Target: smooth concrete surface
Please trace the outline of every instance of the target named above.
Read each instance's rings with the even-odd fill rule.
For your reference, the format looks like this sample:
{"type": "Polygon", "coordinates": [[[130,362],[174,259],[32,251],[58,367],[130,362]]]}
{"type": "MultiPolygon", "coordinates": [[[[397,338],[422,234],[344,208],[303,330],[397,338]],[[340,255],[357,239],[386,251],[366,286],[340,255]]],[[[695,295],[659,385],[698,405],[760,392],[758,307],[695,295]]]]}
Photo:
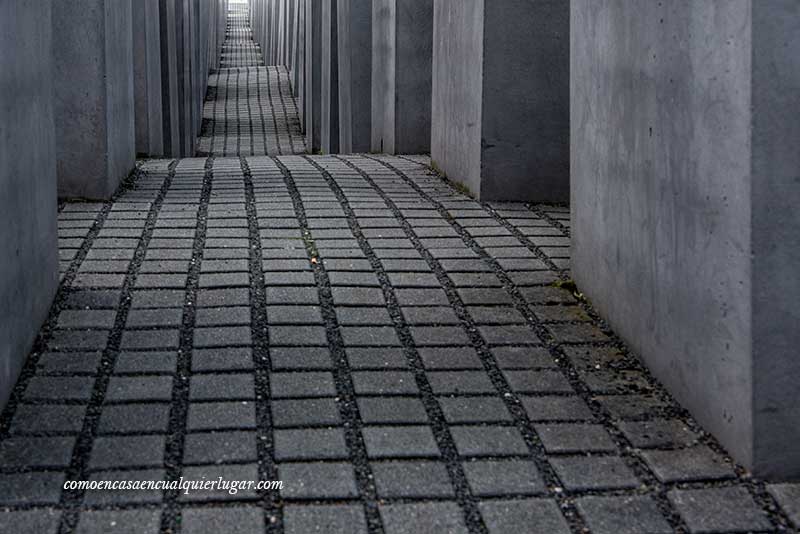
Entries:
{"type": "Polygon", "coordinates": [[[372,5],[372,100],[372,137],[371,146],[373,151],[394,154],[407,154],[426,153],[430,152],[431,128],[431,97],[433,14],[433,0],[373,0],[372,5]]]}
{"type": "Polygon", "coordinates": [[[38,332],[48,313],[58,282],[58,266],[55,127],[54,120],[51,36],[51,3],[16,0],[4,0],[0,5],[0,131],[0,241],[3,245],[3,253],[0,257],[0,408],[6,403],[38,332]]]}
{"type": "Polygon", "coordinates": [[[338,31],[337,0],[321,0],[322,31],[321,63],[320,150],[323,154],[339,153],[339,84],[338,31]]]}
{"type": "Polygon", "coordinates": [[[178,54],[178,48],[176,14],[176,0],[159,0],[159,9],[161,44],[161,71],[162,125],[164,148],[165,155],[176,156],[181,155],[181,142],[179,122],[178,66],[177,60],[178,54]]]}
{"type": "Polygon", "coordinates": [[[320,109],[321,103],[322,71],[321,67],[322,45],[322,2],[318,0],[305,0],[305,21],[306,25],[305,38],[305,72],[303,113],[305,121],[306,144],[309,152],[316,153],[320,151],[321,145],[321,114],[320,109]]]}
{"type": "Polygon", "coordinates": [[[58,196],[97,199],[108,199],[134,167],[135,153],[133,66],[132,6],[130,0],[78,0],[53,2],[53,36],[55,115],[57,154],[58,196]]]}
{"type": "Polygon", "coordinates": [[[133,3],[133,24],[136,29],[133,33],[134,84],[136,152],[143,155],[156,156],[164,155],[162,104],[161,95],[161,40],[159,18],[159,0],[142,0],[133,3]]]}
{"type": "Polygon", "coordinates": [[[431,155],[434,164],[451,179],[463,184],[480,199],[565,202],[569,196],[569,3],[562,0],[510,0],[501,2],[441,0],[435,3],[432,104],[431,155]]]}
{"type": "Polygon", "coordinates": [[[579,288],[673,394],[734,456],[758,476],[777,480],[800,479],[800,357],[800,315],[797,304],[800,294],[800,152],[800,127],[796,119],[800,109],[800,6],[793,0],[762,2],[640,2],[636,0],[571,0],[571,69],[572,271],[579,288]]]}
{"type": "Polygon", "coordinates": [[[339,152],[344,153],[362,153],[369,152],[371,148],[371,100],[372,96],[371,85],[372,61],[372,15],[371,10],[372,0],[338,0],[338,18],[339,100],[339,152]]]}

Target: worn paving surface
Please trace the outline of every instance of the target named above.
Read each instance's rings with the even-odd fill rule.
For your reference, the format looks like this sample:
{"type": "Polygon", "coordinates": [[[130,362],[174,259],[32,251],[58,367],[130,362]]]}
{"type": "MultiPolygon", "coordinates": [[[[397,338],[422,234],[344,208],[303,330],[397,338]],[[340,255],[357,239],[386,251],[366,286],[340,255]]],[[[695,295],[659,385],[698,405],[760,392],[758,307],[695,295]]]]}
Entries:
{"type": "Polygon", "coordinates": [[[798,486],[769,486],[753,481],[667,396],[586,304],[552,283],[569,275],[569,218],[565,207],[480,204],[458,193],[427,168],[425,157],[352,156],[221,157],[144,162],[134,183],[109,204],[67,204],[59,214],[62,285],[51,315],[0,423],[0,481],[1,531],[19,532],[114,532],[111,523],[140,532],[212,532],[235,521],[241,532],[568,532],[777,531],[798,521],[798,486]],[[281,491],[234,495],[62,490],[64,480],[218,478],[285,481],[281,491]]]}

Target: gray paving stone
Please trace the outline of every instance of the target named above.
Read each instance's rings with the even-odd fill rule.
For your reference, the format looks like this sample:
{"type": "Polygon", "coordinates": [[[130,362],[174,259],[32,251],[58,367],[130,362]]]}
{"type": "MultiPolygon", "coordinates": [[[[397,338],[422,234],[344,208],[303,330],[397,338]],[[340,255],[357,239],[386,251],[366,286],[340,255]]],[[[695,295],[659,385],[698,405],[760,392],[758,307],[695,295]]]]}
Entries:
{"type": "Polygon", "coordinates": [[[379,506],[380,513],[386,534],[432,534],[436,533],[465,534],[469,531],[464,522],[463,513],[455,502],[434,502],[432,503],[385,504],[379,506]]]}
{"type": "Polygon", "coordinates": [[[193,402],[189,404],[187,419],[187,429],[191,431],[204,430],[218,430],[238,428],[256,428],[255,403],[247,401],[239,401],[237,402],[193,402]]]}
{"type": "Polygon", "coordinates": [[[160,404],[148,403],[146,404],[124,404],[107,406],[103,408],[98,427],[98,433],[102,434],[117,433],[136,433],[143,432],[166,433],[168,429],[170,407],[167,403],[160,404]]]}
{"type": "Polygon", "coordinates": [[[23,396],[29,400],[88,400],[91,395],[94,379],[87,377],[41,377],[35,376],[30,380],[23,396]]]}
{"type": "Polygon", "coordinates": [[[785,483],[787,484],[772,484],[767,486],[767,490],[778,503],[791,522],[796,528],[800,528],[800,484],[785,483]]]}
{"type": "Polygon", "coordinates": [[[315,428],[313,429],[279,429],[274,431],[275,449],[275,457],[277,461],[328,459],[344,459],[349,457],[349,452],[346,445],[343,430],[338,428],[315,428]]]}
{"type": "Polygon", "coordinates": [[[272,347],[270,351],[270,357],[271,365],[273,370],[311,369],[333,369],[333,361],[328,347],[280,347],[272,347]]]}
{"type": "Polygon", "coordinates": [[[276,427],[297,427],[338,425],[342,420],[336,402],[331,398],[314,398],[312,399],[292,399],[286,400],[278,399],[271,401],[271,407],[273,423],[276,427]]]}
{"type": "Polygon", "coordinates": [[[273,398],[330,397],[334,396],[336,393],[332,374],[328,372],[295,372],[283,373],[272,373],[270,381],[270,387],[273,398]]]}
{"type": "Polygon", "coordinates": [[[131,510],[107,510],[85,511],[80,515],[75,534],[157,534],[160,530],[160,515],[157,510],[137,509],[131,510]]]}
{"type": "Polygon", "coordinates": [[[413,374],[409,372],[395,371],[360,371],[351,373],[356,394],[361,395],[387,395],[418,394],[418,389],[413,374]]]}
{"type": "Polygon", "coordinates": [[[505,404],[500,398],[479,396],[470,397],[464,396],[454,396],[450,397],[438,397],[438,401],[447,423],[469,423],[502,422],[510,421],[511,417],[505,404]]]}
{"type": "Polygon", "coordinates": [[[500,369],[519,369],[546,368],[555,367],[556,363],[546,348],[527,346],[523,347],[505,346],[497,346],[490,349],[500,369]]]}
{"type": "Polygon", "coordinates": [[[501,426],[485,426],[450,426],[450,431],[460,456],[493,456],[524,455],[529,451],[519,431],[515,427],[501,426]]]}
{"type": "Polygon", "coordinates": [[[225,371],[240,370],[250,370],[254,368],[252,348],[248,347],[229,347],[225,348],[215,348],[193,349],[191,356],[191,368],[193,372],[225,371]]]}
{"type": "Polygon", "coordinates": [[[490,534],[504,534],[518,532],[521,527],[531,534],[567,534],[571,531],[558,506],[554,501],[542,499],[526,499],[524,500],[496,500],[478,503],[479,509],[490,534]]]}
{"type": "Polygon", "coordinates": [[[3,512],[3,527],[9,532],[23,533],[52,534],[56,534],[58,530],[60,518],[60,511],[52,508],[38,508],[40,509],[7,511],[3,512]]]}
{"type": "Polygon", "coordinates": [[[284,507],[283,518],[285,534],[310,534],[315,533],[324,534],[364,534],[368,532],[367,525],[363,509],[357,505],[290,505],[284,507]]]}
{"type": "Polygon", "coordinates": [[[74,374],[96,374],[100,364],[102,352],[95,351],[93,352],[50,352],[42,354],[37,361],[37,369],[40,374],[51,374],[55,375],[74,374]]]}
{"type": "Polygon", "coordinates": [[[352,465],[348,463],[283,463],[278,465],[278,475],[280,480],[284,481],[284,485],[280,495],[286,499],[331,499],[356,497],[358,494],[352,465]]]}
{"type": "Polygon", "coordinates": [[[726,488],[683,489],[674,489],[668,492],[667,497],[686,523],[691,533],[710,532],[743,532],[772,530],[773,526],[744,487],[730,487],[726,488]]]}
{"type": "Polygon", "coordinates": [[[416,398],[390,397],[360,397],[357,401],[361,420],[367,424],[394,423],[426,423],[428,419],[424,406],[420,400],[416,398]]]}
{"type": "Polygon", "coordinates": [[[616,424],[634,447],[644,448],[684,446],[692,444],[700,436],[687,427],[685,423],[677,419],[665,420],[661,419],[641,422],[621,422],[616,424]]]}
{"type": "Polygon", "coordinates": [[[671,450],[651,450],[643,451],[641,455],[659,480],[667,482],[720,479],[730,478],[735,475],[731,466],[724,462],[724,459],[703,445],[683,449],[671,450]]]}
{"type": "Polygon", "coordinates": [[[264,513],[262,509],[256,506],[237,506],[222,508],[212,508],[184,507],[181,513],[181,532],[185,534],[203,534],[211,532],[226,532],[232,534],[254,534],[264,532],[265,524],[264,513]]]}
{"type": "Polygon", "coordinates": [[[386,308],[380,307],[339,307],[336,311],[337,317],[340,325],[347,326],[359,326],[392,325],[392,320],[386,308]]]}
{"type": "Polygon", "coordinates": [[[186,435],[184,444],[183,461],[187,464],[215,464],[245,462],[253,462],[257,460],[256,444],[257,438],[255,431],[217,431],[214,432],[190,433],[186,435]]]}
{"type": "Polygon", "coordinates": [[[114,374],[123,374],[128,373],[132,374],[151,373],[175,373],[177,366],[177,352],[169,351],[126,351],[119,354],[116,359],[114,369],[114,374]]]}
{"type": "Polygon", "coordinates": [[[193,344],[195,348],[212,347],[239,346],[244,346],[252,344],[252,332],[250,326],[219,326],[208,328],[195,328],[193,344]]]}
{"type": "Polygon", "coordinates": [[[436,441],[430,427],[426,426],[368,426],[361,429],[368,456],[372,458],[430,457],[437,457],[441,455],[436,441]]]}
{"type": "Polygon", "coordinates": [[[72,452],[76,441],[74,437],[14,437],[0,441],[0,466],[9,469],[32,468],[65,468],[69,466],[72,458],[72,452]]]}
{"type": "MultiPolygon", "coordinates": [[[[188,466],[183,469],[182,474],[184,479],[193,481],[214,480],[222,479],[228,481],[254,481],[259,479],[258,468],[256,463],[250,464],[232,464],[188,466]]],[[[257,500],[258,495],[254,489],[245,488],[234,489],[229,488],[197,489],[192,489],[189,493],[181,492],[178,498],[179,502],[229,501],[257,500]]]]}
{"type": "Polygon", "coordinates": [[[454,493],[445,465],[439,462],[431,461],[385,461],[371,463],[378,496],[384,498],[399,498],[452,497],[454,493]]]}
{"type": "Polygon", "coordinates": [[[628,489],[636,488],[640,483],[633,472],[620,457],[612,456],[572,456],[568,457],[556,457],[550,458],[550,462],[565,488],[570,491],[628,489]]]}
{"type": "Polygon", "coordinates": [[[137,468],[162,466],[164,461],[165,435],[149,435],[147,436],[121,436],[115,437],[105,436],[96,438],[93,443],[89,464],[89,468],[95,470],[115,468],[137,468]]]}
{"type": "Polygon", "coordinates": [[[535,429],[548,453],[593,452],[614,452],[616,447],[607,431],[599,424],[587,424],[565,423],[563,424],[547,424],[535,425],[535,429]]]}
{"type": "Polygon", "coordinates": [[[76,433],[81,430],[84,418],[85,406],[67,405],[42,405],[20,404],[17,408],[11,423],[10,433],[15,435],[42,432],[67,433],[76,433]]]}
{"type": "Polygon", "coordinates": [[[172,398],[173,378],[169,376],[139,376],[135,377],[121,376],[112,376],[109,381],[105,399],[108,402],[153,401],[170,401],[172,398]]]}
{"type": "Polygon", "coordinates": [[[234,307],[214,308],[200,308],[196,310],[195,321],[197,326],[214,326],[237,325],[249,325],[251,321],[250,307],[242,306],[232,306],[234,307]]]}
{"type": "Polygon", "coordinates": [[[189,398],[192,400],[248,400],[253,399],[255,395],[254,386],[254,380],[252,374],[212,374],[210,375],[196,375],[191,378],[190,383],[190,391],[189,398]]]}
{"type": "Polygon", "coordinates": [[[652,498],[645,496],[630,496],[614,497],[588,496],[577,499],[576,506],[593,533],[604,534],[638,534],[644,532],[655,534],[667,534],[674,531],[662,515],[657,504],[652,498]]]}
{"type": "Polygon", "coordinates": [[[473,495],[481,497],[495,497],[507,495],[528,495],[543,494],[547,489],[534,462],[527,460],[474,460],[463,464],[464,471],[473,495]]]}

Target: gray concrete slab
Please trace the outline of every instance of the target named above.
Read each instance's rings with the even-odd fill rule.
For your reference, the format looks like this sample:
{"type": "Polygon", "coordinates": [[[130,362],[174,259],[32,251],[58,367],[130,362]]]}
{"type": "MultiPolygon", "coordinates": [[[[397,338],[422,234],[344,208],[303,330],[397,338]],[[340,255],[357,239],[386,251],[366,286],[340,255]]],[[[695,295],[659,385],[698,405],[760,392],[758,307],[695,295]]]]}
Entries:
{"type": "Polygon", "coordinates": [[[145,0],[132,3],[133,15],[133,24],[137,31],[133,32],[134,81],[136,152],[143,155],[156,156],[164,155],[161,74],[161,37],[159,19],[159,0],[145,0]]]}
{"type": "Polygon", "coordinates": [[[571,127],[573,273],[579,288],[640,355],[655,375],[732,454],[758,476],[779,479],[800,479],[800,361],[798,357],[800,313],[796,305],[800,292],[800,235],[798,166],[800,94],[800,6],[789,0],[772,2],[648,3],[629,1],[572,0],[571,127]]]}
{"type": "Polygon", "coordinates": [[[0,257],[0,408],[6,403],[40,327],[46,318],[58,281],[58,250],[56,216],[56,151],[54,118],[51,7],[51,3],[11,0],[0,3],[0,102],[0,124],[3,132],[0,136],[0,241],[3,245],[3,253],[0,257]]]}
{"type": "Polygon", "coordinates": [[[341,153],[369,152],[371,147],[371,104],[372,92],[371,88],[372,58],[372,25],[371,0],[338,0],[338,14],[339,104],[339,147],[341,153]]]}
{"type": "Polygon", "coordinates": [[[53,5],[54,68],[55,122],[56,126],[58,187],[59,196],[107,199],[134,167],[135,149],[132,32],[132,3],[109,0],[82,0],[79,6],[72,2],[58,2],[53,5]]]}
{"type": "Polygon", "coordinates": [[[339,77],[339,56],[338,17],[337,0],[321,0],[322,28],[321,63],[320,150],[323,154],[339,153],[339,100],[340,96],[339,77]]]}
{"type": "Polygon", "coordinates": [[[303,115],[305,122],[306,145],[309,151],[313,153],[319,151],[321,147],[321,123],[322,53],[322,3],[314,0],[305,0],[305,71],[303,115]]]}
{"type": "Polygon", "coordinates": [[[473,194],[485,200],[567,201],[569,193],[569,4],[560,0],[487,2],[464,2],[444,0],[435,5],[433,111],[431,155],[435,165],[451,179],[467,186],[473,194]]]}
{"type": "Polygon", "coordinates": [[[430,152],[433,0],[374,0],[373,4],[372,61],[372,151],[394,154],[430,152]]]}

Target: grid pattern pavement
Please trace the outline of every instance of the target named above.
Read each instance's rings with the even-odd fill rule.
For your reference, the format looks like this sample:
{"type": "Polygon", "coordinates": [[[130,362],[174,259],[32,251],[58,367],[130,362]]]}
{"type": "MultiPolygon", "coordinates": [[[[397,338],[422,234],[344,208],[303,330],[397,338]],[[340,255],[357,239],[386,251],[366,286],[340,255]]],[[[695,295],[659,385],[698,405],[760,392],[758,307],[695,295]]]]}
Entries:
{"type": "Polygon", "coordinates": [[[461,195],[429,169],[427,156],[274,156],[142,161],[137,176],[110,203],[67,203],[59,214],[61,284],[54,306],[0,422],[0,523],[7,532],[112,532],[110,525],[136,525],[136,532],[213,532],[236,525],[237,532],[446,533],[566,532],[581,533],[791,531],[800,519],[800,485],[767,485],[751,479],[661,388],[585,302],[559,281],[569,278],[569,210],[556,206],[479,203],[461,195]],[[136,492],[62,490],[64,480],[213,479],[284,480],[282,491],[226,493],[136,492]]]}
{"type": "Polygon", "coordinates": [[[197,145],[197,156],[280,155],[306,153],[306,147],[288,71],[285,66],[265,66],[260,49],[253,39],[249,21],[248,3],[230,3],[229,7],[227,32],[221,57],[221,68],[209,75],[207,96],[203,111],[203,126],[197,145]]]}

